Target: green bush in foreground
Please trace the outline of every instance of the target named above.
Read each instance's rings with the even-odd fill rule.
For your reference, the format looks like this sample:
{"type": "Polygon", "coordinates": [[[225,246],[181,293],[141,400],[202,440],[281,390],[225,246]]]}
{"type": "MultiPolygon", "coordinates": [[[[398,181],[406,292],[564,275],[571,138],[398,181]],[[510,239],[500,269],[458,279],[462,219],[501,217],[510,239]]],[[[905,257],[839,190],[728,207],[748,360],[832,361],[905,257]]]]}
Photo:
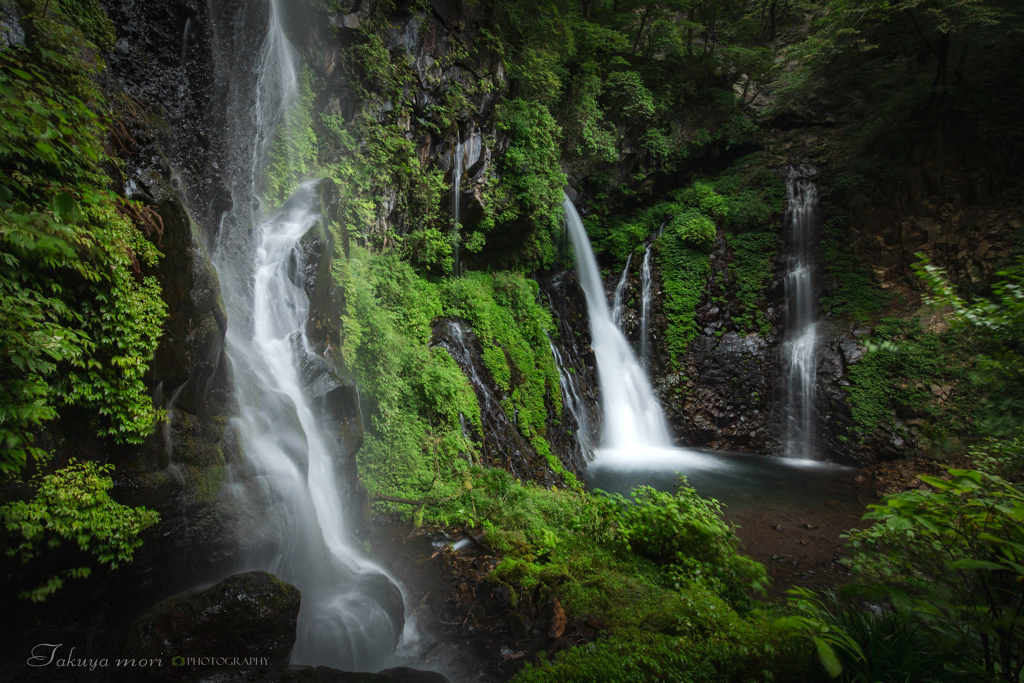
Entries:
{"type": "MultiPolygon", "coordinates": [[[[142,508],[130,508],[119,504],[110,498],[107,492],[114,485],[109,475],[114,469],[112,465],[100,465],[93,462],[76,463],[72,461],[68,466],[52,474],[36,478],[33,483],[39,488],[31,501],[16,501],[0,508],[0,516],[7,531],[16,539],[6,551],[9,557],[17,557],[22,564],[29,564],[41,556],[45,549],[54,550],[65,541],[73,543],[83,552],[93,555],[98,563],[116,569],[120,563],[131,561],[135,552],[142,544],[139,534],[159,521],[158,513],[142,508]]],[[[62,570],[48,578],[45,584],[20,593],[20,597],[39,603],[61,588],[65,579],[89,577],[92,570],[88,565],[62,570]]]]}
{"type": "Polygon", "coordinates": [[[830,607],[807,592],[796,592],[798,616],[780,620],[779,624],[811,638],[829,675],[865,682],[950,680],[954,673],[1016,683],[1024,670],[1024,516],[1024,492],[1000,478],[977,471],[949,469],[949,479],[920,476],[934,491],[912,490],[885,498],[882,504],[869,506],[867,518],[876,521],[870,528],[852,530],[848,536],[855,582],[846,590],[883,610],[879,616],[863,613],[852,605],[834,601],[830,607]]]}

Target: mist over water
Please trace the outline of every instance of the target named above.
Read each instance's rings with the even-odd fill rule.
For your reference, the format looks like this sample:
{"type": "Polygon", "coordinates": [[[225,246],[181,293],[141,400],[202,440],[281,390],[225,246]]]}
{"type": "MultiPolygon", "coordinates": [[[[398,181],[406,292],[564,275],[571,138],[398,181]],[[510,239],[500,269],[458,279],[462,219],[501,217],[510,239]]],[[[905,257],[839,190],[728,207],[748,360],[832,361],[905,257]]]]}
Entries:
{"type": "MultiPolygon", "coordinates": [[[[241,69],[233,86],[235,116],[229,141],[232,166],[227,180],[234,202],[218,233],[214,261],[222,282],[228,317],[227,345],[239,414],[232,423],[256,478],[241,497],[256,521],[256,549],[249,563],[299,587],[303,596],[292,663],[320,664],[348,670],[377,670],[394,650],[403,631],[403,598],[397,586],[361,552],[351,535],[335,465],[345,456],[342,442],[326,431],[308,395],[314,352],[304,333],[310,305],[303,286],[301,238],[322,220],[317,182],[303,183],[281,208],[271,211],[259,195],[269,151],[296,101],[298,56],[283,31],[278,0],[270,0],[266,36],[250,76],[241,69]]],[[[266,11],[267,5],[252,2],[246,9],[251,12],[266,11]]]]}

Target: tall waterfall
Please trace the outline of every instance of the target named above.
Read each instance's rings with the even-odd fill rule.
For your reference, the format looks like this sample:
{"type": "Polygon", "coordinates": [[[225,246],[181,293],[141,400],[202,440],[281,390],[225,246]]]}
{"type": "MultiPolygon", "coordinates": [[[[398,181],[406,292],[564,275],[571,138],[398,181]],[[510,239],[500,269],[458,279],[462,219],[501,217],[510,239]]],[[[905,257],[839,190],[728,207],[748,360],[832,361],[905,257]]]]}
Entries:
{"type": "Polygon", "coordinates": [[[640,449],[671,449],[671,442],[661,407],[643,370],[624,336],[612,318],[594,254],[583,224],[571,201],[566,197],[563,203],[567,229],[575,251],[578,277],[586,295],[593,349],[595,353],[602,397],[605,426],[604,430],[603,449],[622,452],[625,456],[640,449]]]}
{"type": "Polygon", "coordinates": [[[647,244],[641,270],[641,288],[642,292],[641,303],[641,330],[640,334],[641,362],[645,368],[650,368],[650,349],[649,328],[652,300],[652,278],[650,260],[653,244],[647,244]]]}
{"type": "Polygon", "coordinates": [[[787,393],[786,452],[787,457],[810,459],[815,457],[815,428],[816,420],[815,397],[817,357],[816,353],[817,329],[814,294],[816,271],[813,258],[813,251],[818,219],[818,202],[816,185],[812,179],[817,173],[815,168],[809,166],[789,167],[786,172],[787,205],[784,218],[786,231],[791,250],[785,284],[786,310],[786,337],[781,350],[787,393]]]}
{"type": "MultiPolygon", "coordinates": [[[[403,626],[401,592],[388,578],[362,555],[350,535],[336,464],[344,455],[342,445],[309,397],[309,386],[327,375],[314,370],[327,362],[317,357],[305,334],[309,303],[303,285],[303,257],[298,241],[321,219],[317,183],[304,183],[278,211],[269,212],[259,193],[270,147],[286,125],[289,110],[296,101],[296,52],[286,37],[277,0],[270,0],[269,24],[254,70],[244,62],[235,69],[231,104],[236,112],[229,137],[231,164],[227,178],[235,204],[223,220],[214,259],[222,284],[228,316],[227,348],[233,375],[238,414],[232,423],[255,477],[241,498],[250,505],[253,528],[250,543],[257,548],[249,562],[300,588],[303,597],[292,661],[358,670],[379,669],[399,641],[403,626]]],[[[263,3],[251,3],[248,12],[265,11],[263,3]]]]}
{"type": "Polygon", "coordinates": [[[632,256],[632,251],[628,256],[623,270],[615,290],[612,309],[612,317],[613,323],[621,329],[625,310],[624,299],[625,288],[628,282],[629,269],[632,256]]]}

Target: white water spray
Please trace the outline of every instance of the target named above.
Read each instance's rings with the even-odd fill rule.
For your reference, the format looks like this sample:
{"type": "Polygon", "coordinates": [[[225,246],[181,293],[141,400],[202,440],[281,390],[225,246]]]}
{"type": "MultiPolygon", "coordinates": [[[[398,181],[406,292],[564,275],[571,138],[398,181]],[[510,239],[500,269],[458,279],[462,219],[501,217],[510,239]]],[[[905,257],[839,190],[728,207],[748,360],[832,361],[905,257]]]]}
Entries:
{"type": "Polygon", "coordinates": [[[549,338],[549,343],[558,372],[564,407],[572,417],[576,424],[575,437],[575,455],[578,463],[583,466],[594,457],[594,450],[590,436],[590,422],[577,377],[566,362],[557,347],[549,338]]]}
{"type": "Polygon", "coordinates": [[[403,600],[399,589],[361,553],[349,531],[338,466],[345,459],[344,446],[309,395],[312,381],[331,381],[326,361],[317,357],[305,334],[309,303],[302,281],[304,267],[300,239],[321,220],[317,183],[304,183],[278,212],[268,213],[258,195],[268,154],[276,135],[288,133],[287,119],[297,95],[297,54],[284,33],[277,0],[271,0],[269,27],[259,55],[252,91],[236,90],[236,106],[249,112],[232,124],[232,174],[228,177],[235,203],[219,234],[215,262],[222,283],[228,316],[227,345],[239,414],[233,423],[256,480],[242,499],[250,505],[255,526],[250,542],[258,548],[251,563],[298,587],[303,595],[292,662],[330,666],[347,670],[374,670],[381,667],[398,642],[403,626],[403,600]]]}
{"type": "Polygon", "coordinates": [[[815,318],[814,283],[816,274],[813,261],[813,248],[818,212],[817,188],[812,179],[818,172],[813,167],[802,166],[786,169],[787,204],[784,221],[791,250],[785,284],[787,333],[781,352],[786,381],[787,399],[786,451],[788,457],[807,459],[815,457],[816,408],[815,403],[817,356],[817,324],[815,318]]]}
{"type": "Polygon", "coordinates": [[[586,296],[593,348],[596,358],[601,389],[604,417],[604,435],[602,449],[596,456],[597,460],[615,457],[639,459],[642,451],[670,450],[672,444],[661,407],[643,370],[624,336],[612,319],[591,245],[582,222],[571,201],[566,197],[563,202],[567,230],[572,241],[576,257],[578,277],[586,296]]]}

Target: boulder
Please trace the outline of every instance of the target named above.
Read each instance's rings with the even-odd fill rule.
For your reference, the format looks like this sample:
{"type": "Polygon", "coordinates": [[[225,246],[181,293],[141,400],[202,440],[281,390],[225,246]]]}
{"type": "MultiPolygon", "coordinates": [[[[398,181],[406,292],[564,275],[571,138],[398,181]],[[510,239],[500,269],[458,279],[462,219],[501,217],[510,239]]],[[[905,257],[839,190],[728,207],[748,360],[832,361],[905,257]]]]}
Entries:
{"type": "Polygon", "coordinates": [[[296,666],[285,669],[216,669],[185,678],[186,683],[450,683],[448,678],[439,673],[403,667],[387,669],[377,673],[355,672],[346,672],[326,667],[296,666]]]}
{"type": "Polygon", "coordinates": [[[263,658],[269,666],[287,664],[296,638],[296,627],[300,604],[300,591],[265,571],[253,571],[233,575],[210,587],[186,592],[161,601],[131,627],[123,652],[124,659],[148,660],[161,659],[163,664],[142,670],[148,679],[178,677],[189,670],[173,663],[175,657],[214,657],[263,658]]]}

